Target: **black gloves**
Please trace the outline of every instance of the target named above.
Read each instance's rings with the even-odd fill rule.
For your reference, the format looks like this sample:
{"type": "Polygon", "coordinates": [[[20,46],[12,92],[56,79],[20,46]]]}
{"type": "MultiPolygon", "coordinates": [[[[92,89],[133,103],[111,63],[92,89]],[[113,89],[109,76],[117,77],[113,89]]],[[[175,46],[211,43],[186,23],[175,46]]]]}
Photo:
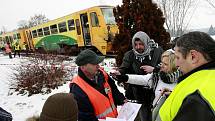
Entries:
{"type": "Polygon", "coordinates": [[[113,77],[113,79],[114,79],[119,83],[123,82],[127,82],[128,80],[128,75],[115,75],[111,77],[113,77]]]}

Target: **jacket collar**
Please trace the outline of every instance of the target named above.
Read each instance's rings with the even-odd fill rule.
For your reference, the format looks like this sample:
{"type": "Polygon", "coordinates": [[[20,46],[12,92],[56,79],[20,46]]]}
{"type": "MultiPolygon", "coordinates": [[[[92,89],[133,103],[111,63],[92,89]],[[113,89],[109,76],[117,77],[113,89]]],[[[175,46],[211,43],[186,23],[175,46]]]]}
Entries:
{"type": "Polygon", "coordinates": [[[79,76],[87,83],[91,86],[94,87],[94,88],[102,93],[104,93],[104,89],[103,91],[104,87],[103,85],[104,81],[104,77],[101,71],[99,69],[98,82],[97,84],[95,81],[96,80],[91,80],[88,78],[86,76],[80,68],[79,66],[78,71],[78,76],[79,76]]]}
{"type": "Polygon", "coordinates": [[[95,85],[96,87],[96,83],[89,79],[80,68],[79,66],[78,71],[78,75],[86,82],[90,85],[94,87],[95,85]]]}
{"type": "Polygon", "coordinates": [[[179,76],[178,83],[179,83],[192,74],[198,71],[203,70],[215,69],[215,61],[211,61],[211,62],[205,64],[199,67],[198,67],[195,69],[180,77],[179,76]]]}

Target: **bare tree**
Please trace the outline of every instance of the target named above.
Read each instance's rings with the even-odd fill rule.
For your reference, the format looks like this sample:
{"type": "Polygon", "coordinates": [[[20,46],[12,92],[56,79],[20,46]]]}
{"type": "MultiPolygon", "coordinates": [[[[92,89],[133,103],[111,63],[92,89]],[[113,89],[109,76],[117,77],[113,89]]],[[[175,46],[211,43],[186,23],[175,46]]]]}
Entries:
{"type": "Polygon", "coordinates": [[[6,33],[7,31],[6,27],[4,26],[2,26],[1,29],[1,33],[6,33]]]}
{"type": "Polygon", "coordinates": [[[211,25],[207,33],[210,35],[215,35],[215,28],[211,25]]]}
{"type": "Polygon", "coordinates": [[[167,28],[168,31],[170,32],[171,36],[179,36],[183,34],[186,30],[193,15],[195,11],[197,4],[200,1],[196,0],[157,0],[160,6],[163,11],[164,15],[166,19],[165,24],[167,28]]]}
{"type": "Polygon", "coordinates": [[[43,23],[48,22],[48,21],[50,19],[46,18],[46,16],[42,14],[37,14],[39,15],[35,14],[34,16],[30,18],[29,23],[29,27],[32,27],[43,23]]]}
{"type": "Polygon", "coordinates": [[[214,9],[215,7],[215,0],[206,0],[206,2],[208,2],[214,9]]]}
{"type": "Polygon", "coordinates": [[[29,26],[29,25],[28,21],[24,20],[20,20],[18,23],[18,29],[28,28],[29,26]]]}

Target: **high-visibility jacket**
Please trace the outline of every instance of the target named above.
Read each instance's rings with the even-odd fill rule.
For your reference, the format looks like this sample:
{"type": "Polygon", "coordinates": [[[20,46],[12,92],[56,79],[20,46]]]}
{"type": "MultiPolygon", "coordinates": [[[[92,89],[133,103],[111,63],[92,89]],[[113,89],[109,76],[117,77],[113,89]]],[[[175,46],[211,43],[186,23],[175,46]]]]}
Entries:
{"type": "Polygon", "coordinates": [[[25,50],[26,50],[26,45],[28,44],[23,44],[22,49],[25,50]]]}
{"type": "Polygon", "coordinates": [[[20,50],[20,48],[19,43],[17,46],[15,43],[14,48],[16,50],[20,50]]]}
{"type": "Polygon", "coordinates": [[[215,112],[215,97],[214,93],[215,81],[215,70],[202,70],[197,72],[196,72],[191,75],[178,84],[174,90],[165,102],[161,108],[159,112],[159,120],[166,121],[171,121],[174,119],[182,104],[184,99],[189,95],[193,93],[198,90],[201,95],[205,101],[209,104],[213,111],[214,110],[215,112]]]}
{"type": "Polygon", "coordinates": [[[110,86],[107,81],[108,81],[108,77],[107,73],[100,69],[102,72],[104,76],[105,80],[103,84],[105,91],[108,96],[108,97],[105,96],[97,90],[91,86],[86,82],[79,76],[74,77],[72,81],[72,83],[74,83],[78,85],[87,95],[94,109],[95,116],[99,119],[105,119],[107,117],[114,117],[114,119],[118,115],[116,106],[115,106],[112,94],[112,91],[110,86]]]}

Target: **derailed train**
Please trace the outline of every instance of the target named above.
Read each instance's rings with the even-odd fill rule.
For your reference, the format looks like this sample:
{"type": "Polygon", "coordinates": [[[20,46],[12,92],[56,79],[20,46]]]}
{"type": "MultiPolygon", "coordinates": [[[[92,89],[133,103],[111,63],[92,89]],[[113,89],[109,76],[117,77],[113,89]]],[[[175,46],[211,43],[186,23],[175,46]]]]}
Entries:
{"type": "Polygon", "coordinates": [[[10,42],[12,47],[13,44],[18,42],[21,48],[21,49],[25,49],[24,44],[27,44],[30,50],[35,51],[55,51],[61,53],[69,53],[74,50],[78,50],[79,51],[83,49],[90,48],[104,55],[108,53],[113,53],[112,49],[112,39],[114,35],[118,32],[118,27],[117,27],[113,13],[113,6],[96,6],[90,8],[73,13],[47,22],[30,28],[17,30],[12,32],[2,33],[0,36],[0,45],[3,46],[6,42],[10,42]]]}

